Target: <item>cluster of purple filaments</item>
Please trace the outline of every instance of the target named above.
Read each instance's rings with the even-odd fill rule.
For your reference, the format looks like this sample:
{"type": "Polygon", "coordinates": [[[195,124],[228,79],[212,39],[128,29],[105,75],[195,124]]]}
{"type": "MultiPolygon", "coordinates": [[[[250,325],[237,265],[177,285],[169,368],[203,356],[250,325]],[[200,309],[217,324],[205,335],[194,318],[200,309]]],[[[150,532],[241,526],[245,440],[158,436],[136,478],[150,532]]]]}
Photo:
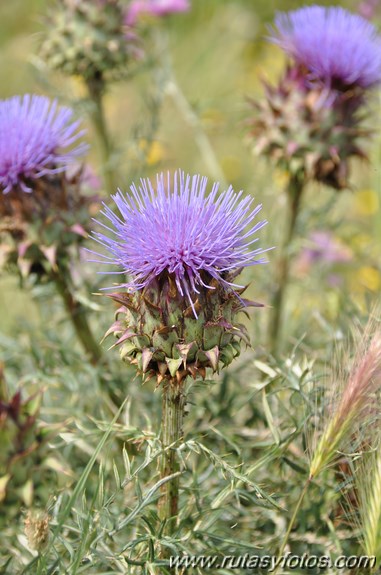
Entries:
{"type": "Polygon", "coordinates": [[[132,1],[127,10],[126,23],[131,26],[135,25],[138,19],[141,14],[147,14],[160,17],[169,15],[173,13],[187,12],[190,8],[189,0],[132,0],[132,1]]]}
{"type": "Polygon", "coordinates": [[[98,222],[108,233],[94,232],[92,237],[108,250],[109,255],[95,253],[101,259],[91,260],[116,266],[120,271],[110,272],[126,274],[131,280],[118,286],[133,292],[148,286],[153,279],[164,273],[173,274],[179,293],[188,298],[193,307],[192,294],[198,294],[200,287],[213,289],[204,282],[205,277],[213,278],[228,288],[237,287],[226,279],[227,274],[241,268],[267,262],[258,256],[266,250],[253,247],[259,238],[253,236],[268,222],[264,220],[253,223],[262,206],[253,206],[253,198],[243,196],[243,192],[235,193],[231,187],[222,193],[218,193],[218,183],[214,184],[210,193],[206,193],[207,177],[185,175],[182,171],[173,175],[157,175],[156,190],[149,179],[142,179],[138,188],[132,184],[130,195],[125,195],[120,191],[112,197],[118,209],[118,214],[105,204],[102,213],[111,225],[98,222]]]}
{"type": "Polygon", "coordinates": [[[33,190],[26,182],[46,175],[65,171],[68,165],[75,161],[86,152],[88,148],[86,144],[78,142],[84,132],[78,131],[79,121],[73,121],[73,112],[70,108],[58,106],[57,101],[52,101],[47,97],[35,95],[23,95],[0,101],[0,187],[4,194],[9,193],[14,187],[28,193],[33,190]]]}
{"type": "Polygon", "coordinates": [[[365,89],[373,86],[381,82],[381,39],[374,25],[360,15],[353,14],[341,7],[326,7],[315,5],[293,11],[276,14],[275,24],[271,32],[270,40],[278,45],[299,64],[307,68],[312,78],[321,80],[330,87],[338,83],[345,86],[358,86],[365,89]]]}

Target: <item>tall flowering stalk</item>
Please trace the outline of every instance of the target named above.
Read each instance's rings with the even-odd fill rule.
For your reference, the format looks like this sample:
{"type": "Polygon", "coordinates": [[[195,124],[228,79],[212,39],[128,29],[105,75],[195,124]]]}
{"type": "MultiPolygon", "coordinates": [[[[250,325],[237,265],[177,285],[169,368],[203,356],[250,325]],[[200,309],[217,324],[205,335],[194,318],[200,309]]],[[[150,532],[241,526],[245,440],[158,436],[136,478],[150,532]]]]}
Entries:
{"type": "Polygon", "coordinates": [[[81,171],[68,176],[68,169],[82,157],[89,147],[80,140],[84,133],[70,108],[58,106],[57,102],[43,96],[23,95],[0,101],[0,217],[1,252],[7,264],[17,264],[23,277],[31,272],[55,282],[78,337],[94,362],[100,358],[100,349],[91,332],[86,316],[86,310],[74,297],[70,271],[70,247],[79,245],[86,236],[85,228],[94,199],[81,194],[81,171]]]}
{"type": "Polygon", "coordinates": [[[345,385],[337,397],[329,414],[326,425],[322,434],[314,449],[310,464],[308,477],[296,506],[278,555],[283,554],[298,512],[301,506],[310,483],[319,476],[321,472],[333,464],[338,457],[338,450],[343,448],[355,431],[368,423],[369,417],[373,417],[375,408],[378,414],[376,394],[381,390],[381,331],[372,332],[375,325],[370,321],[357,350],[353,365],[345,385]]]}
{"type": "MultiPolygon", "coordinates": [[[[248,306],[256,304],[241,297],[244,287],[235,283],[235,278],[243,268],[266,262],[261,255],[265,250],[253,247],[258,239],[255,235],[267,221],[254,222],[262,206],[253,206],[253,200],[229,189],[219,194],[217,182],[207,194],[207,179],[178,172],[173,176],[157,175],[156,186],[149,179],[141,179],[139,187],[131,186],[129,196],[119,192],[112,197],[116,211],[105,205],[102,213],[108,223],[98,222],[104,231],[93,232],[93,238],[107,251],[107,255],[95,253],[94,261],[109,264],[118,270],[111,273],[127,275],[128,281],[118,285],[124,290],[109,294],[120,306],[116,314],[116,320],[105,335],[115,334],[122,359],[135,366],[145,379],[154,377],[162,387],[163,398],[162,429],[163,456],[160,475],[164,478],[176,473],[179,467],[176,450],[183,435],[183,414],[186,401],[185,384],[187,378],[205,378],[208,369],[213,373],[228,365],[239,355],[241,342],[249,343],[246,327],[238,321],[237,315],[248,306]]],[[[170,519],[171,530],[175,527],[178,510],[179,482],[177,476],[164,484],[159,504],[159,512],[162,519],[170,519]]]]}
{"type": "Polygon", "coordinates": [[[361,145],[361,139],[369,137],[370,131],[364,128],[363,121],[367,113],[366,98],[369,91],[381,82],[381,39],[373,25],[367,20],[340,7],[310,6],[286,13],[278,13],[269,40],[279,46],[290,59],[284,74],[276,87],[265,84],[265,99],[253,103],[256,113],[252,122],[256,153],[265,155],[289,175],[287,194],[289,207],[288,224],[280,256],[273,299],[273,316],[270,321],[269,334],[271,350],[276,352],[278,348],[285,293],[290,271],[290,245],[294,237],[305,188],[310,181],[320,182],[339,191],[349,186],[349,161],[355,157],[365,158],[366,154],[361,145]]]}

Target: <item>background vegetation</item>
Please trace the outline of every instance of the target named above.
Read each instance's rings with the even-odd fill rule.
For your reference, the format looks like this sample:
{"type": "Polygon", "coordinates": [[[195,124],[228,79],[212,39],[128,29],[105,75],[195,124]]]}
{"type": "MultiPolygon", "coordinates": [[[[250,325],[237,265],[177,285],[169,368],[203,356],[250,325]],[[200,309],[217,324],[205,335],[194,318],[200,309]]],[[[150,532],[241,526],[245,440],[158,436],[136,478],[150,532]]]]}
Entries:
{"type": "MultiPolygon", "coordinates": [[[[0,536],[0,574],[39,573],[85,573],[103,575],[114,573],[165,573],[158,551],[165,544],[173,553],[274,554],[302,488],[308,464],[306,429],[324,417],[319,392],[333,387],[333,378],[324,376],[330,371],[335,348],[347,341],[354,324],[362,324],[377,301],[381,285],[381,248],[380,107],[377,93],[372,100],[374,136],[369,148],[370,162],[353,163],[353,190],[338,192],[312,184],[305,197],[297,241],[292,245],[293,265],[284,325],[282,358],[275,359],[268,355],[266,337],[267,309],[255,309],[247,323],[253,346],[213,382],[193,384],[187,414],[179,530],[171,540],[162,535],[156,511],[161,393],[150,383],[143,386],[132,370],[120,362],[117,350],[108,351],[106,364],[98,368],[88,364],[51,286],[20,286],[16,277],[4,274],[0,277],[0,355],[8,387],[13,392],[21,383],[26,395],[44,389],[41,419],[50,424],[62,424],[51,443],[50,466],[58,472],[40,479],[47,498],[52,533],[47,553],[40,557],[28,547],[23,524],[27,504],[18,502],[14,521],[4,523],[0,536]],[[306,248],[313,246],[313,232],[329,233],[329,243],[311,260],[306,259],[306,248]],[[281,510],[259,495],[257,485],[274,498],[281,510]],[[343,262],[327,256],[332,249],[346,254],[343,262]]],[[[262,96],[261,78],[276,79],[284,63],[281,51],[263,40],[276,10],[302,6],[298,0],[192,0],[192,11],[153,24],[147,42],[154,64],[145,66],[131,78],[110,85],[105,100],[107,120],[117,148],[116,161],[119,186],[124,191],[134,179],[177,167],[219,178],[256,197],[269,223],[261,234],[261,246],[278,245],[283,230],[286,200],[283,190],[287,176],[252,154],[248,121],[253,113],[247,98],[262,96]],[[163,92],[169,74],[176,82],[174,92],[163,92]]],[[[14,0],[3,5],[0,29],[0,72],[1,98],[32,91],[58,97],[62,103],[74,102],[78,113],[85,113],[82,83],[48,72],[36,55],[49,2],[44,0],[14,0]]],[[[290,538],[291,550],[300,553],[353,554],[359,552],[357,527],[343,511],[342,483],[351,480],[336,468],[326,472],[311,488],[290,538]]],[[[92,327],[99,341],[113,320],[113,303],[94,296],[103,280],[85,260],[81,270],[87,285],[78,280],[78,296],[90,307],[92,327]]],[[[269,264],[244,272],[251,298],[266,304],[272,289],[276,251],[269,253],[269,264]]],[[[96,174],[101,174],[96,139],[88,122],[88,139],[92,144],[90,162],[96,174]]],[[[356,11],[356,2],[340,2],[344,6],[356,11]]]]}

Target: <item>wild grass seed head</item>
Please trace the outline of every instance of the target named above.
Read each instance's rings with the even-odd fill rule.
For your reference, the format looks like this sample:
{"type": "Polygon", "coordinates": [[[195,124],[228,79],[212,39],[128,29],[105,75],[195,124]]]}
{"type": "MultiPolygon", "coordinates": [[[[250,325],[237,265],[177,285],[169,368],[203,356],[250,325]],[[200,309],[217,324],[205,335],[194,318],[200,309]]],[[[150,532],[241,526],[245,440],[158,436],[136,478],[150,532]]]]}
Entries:
{"type": "Polygon", "coordinates": [[[358,345],[352,367],[336,399],[323,433],[314,450],[310,466],[310,479],[316,477],[321,471],[332,463],[336,457],[338,449],[343,446],[350,436],[357,428],[372,420],[375,406],[375,396],[381,387],[381,330],[371,318],[358,345]]]}

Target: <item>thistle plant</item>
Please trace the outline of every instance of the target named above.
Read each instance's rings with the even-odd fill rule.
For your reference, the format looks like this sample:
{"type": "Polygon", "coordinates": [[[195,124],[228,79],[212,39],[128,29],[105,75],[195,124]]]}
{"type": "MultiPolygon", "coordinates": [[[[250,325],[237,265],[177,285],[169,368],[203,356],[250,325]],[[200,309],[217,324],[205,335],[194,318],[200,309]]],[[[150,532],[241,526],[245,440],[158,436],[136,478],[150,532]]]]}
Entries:
{"type": "Polygon", "coordinates": [[[103,99],[107,83],[125,74],[131,61],[136,56],[136,35],[126,28],[123,4],[118,0],[59,0],[50,13],[47,23],[45,36],[40,48],[40,54],[50,68],[60,71],[67,75],[81,77],[86,86],[91,107],[91,115],[100,145],[106,185],[110,193],[115,188],[113,158],[113,147],[107,127],[104,111],[103,99]]]}
{"type": "Polygon", "coordinates": [[[99,77],[111,79],[129,64],[132,47],[126,40],[125,31],[123,27],[123,7],[119,0],[59,0],[55,8],[51,10],[48,20],[49,28],[41,45],[40,51],[41,55],[53,69],[60,70],[66,74],[79,76],[89,81],[93,81],[99,77]]]}
{"type": "Polygon", "coordinates": [[[183,416],[186,399],[186,378],[205,378],[207,372],[215,373],[232,362],[240,353],[241,343],[249,344],[247,329],[238,320],[238,313],[257,303],[241,298],[244,288],[233,281],[243,268],[264,263],[262,248],[252,249],[258,238],[254,235],[266,224],[265,220],[254,223],[261,206],[253,207],[253,200],[229,189],[219,194],[217,182],[207,194],[207,178],[176,172],[174,176],[157,175],[156,187],[147,179],[142,179],[138,188],[132,184],[130,195],[125,195],[120,191],[112,197],[118,212],[105,205],[102,213],[108,223],[97,222],[106,231],[94,231],[93,238],[107,250],[107,255],[95,253],[93,260],[116,267],[116,274],[126,274],[128,281],[119,285],[123,290],[109,294],[120,306],[116,313],[116,320],[105,335],[115,334],[122,360],[135,366],[145,379],[155,377],[163,395],[162,430],[163,457],[161,469],[162,479],[176,475],[164,484],[159,504],[160,518],[169,520],[173,529],[178,511],[179,484],[176,452],[183,435],[183,416]]]}
{"type": "Polygon", "coordinates": [[[79,129],[81,123],[73,118],[73,111],[66,107],[59,107],[56,101],[50,101],[48,97],[33,95],[23,95],[0,101],[0,191],[1,195],[0,210],[1,249],[5,265],[17,265],[22,277],[33,273],[42,280],[54,281],[78,336],[84,347],[94,362],[100,358],[100,349],[91,332],[84,307],[75,299],[70,272],[71,248],[80,246],[86,234],[89,211],[95,202],[95,198],[83,195],[81,188],[81,170],[77,167],[70,177],[67,172],[87,152],[87,145],[81,141],[84,131],[79,129]]]}
{"type": "Polygon", "coordinates": [[[269,39],[283,50],[290,60],[277,86],[265,85],[265,99],[253,103],[256,113],[252,123],[252,133],[255,139],[255,153],[267,156],[288,174],[287,194],[289,207],[288,225],[277,269],[276,287],[273,297],[274,312],[269,325],[269,337],[272,350],[277,352],[284,300],[284,293],[289,278],[290,258],[289,254],[306,185],[312,181],[322,183],[338,190],[349,188],[349,164],[354,157],[367,158],[363,143],[371,134],[364,122],[368,115],[367,98],[369,92],[381,82],[381,38],[372,24],[365,19],[340,7],[309,6],[290,12],[277,14],[269,39]]]}

